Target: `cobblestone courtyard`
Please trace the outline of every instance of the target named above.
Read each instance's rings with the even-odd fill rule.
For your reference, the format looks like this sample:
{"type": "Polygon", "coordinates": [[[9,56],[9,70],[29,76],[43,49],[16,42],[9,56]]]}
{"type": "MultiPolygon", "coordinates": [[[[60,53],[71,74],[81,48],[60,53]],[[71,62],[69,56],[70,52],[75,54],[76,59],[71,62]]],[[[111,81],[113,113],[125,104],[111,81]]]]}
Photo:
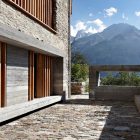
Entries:
{"type": "Polygon", "coordinates": [[[140,140],[140,116],[137,111],[133,103],[117,102],[92,102],[88,100],[88,96],[86,94],[83,98],[75,96],[74,95],[73,100],[67,101],[67,103],[63,104],[60,103],[50,107],[44,109],[34,113],[30,115],[15,121],[0,127],[0,140],[140,140]]]}

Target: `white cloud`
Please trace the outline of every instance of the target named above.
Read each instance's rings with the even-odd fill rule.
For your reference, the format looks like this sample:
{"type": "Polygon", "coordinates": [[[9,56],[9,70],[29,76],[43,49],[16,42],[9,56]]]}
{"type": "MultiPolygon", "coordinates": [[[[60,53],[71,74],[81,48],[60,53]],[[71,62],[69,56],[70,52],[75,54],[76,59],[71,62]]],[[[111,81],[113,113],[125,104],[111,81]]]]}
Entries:
{"type": "Polygon", "coordinates": [[[91,24],[92,22],[92,24],[97,26],[98,28],[95,30],[98,32],[102,32],[106,27],[106,26],[103,22],[102,20],[98,19],[95,20],[86,22],[89,24],[91,24]]]}
{"type": "Polygon", "coordinates": [[[76,29],[74,29],[74,28],[71,24],[71,36],[76,36],[76,32],[77,33],[76,29]]]}
{"type": "Polygon", "coordinates": [[[110,17],[117,13],[118,11],[116,8],[112,7],[111,7],[107,9],[104,9],[105,13],[105,15],[110,17]]]}
{"type": "Polygon", "coordinates": [[[135,14],[136,16],[140,17],[140,11],[136,11],[135,14]]]}
{"type": "Polygon", "coordinates": [[[87,27],[84,22],[80,21],[78,21],[76,25],[73,27],[71,24],[71,34],[72,36],[76,36],[77,32],[81,30],[85,30],[87,27]]]}
{"type": "Polygon", "coordinates": [[[71,34],[72,36],[76,36],[77,32],[81,30],[85,30],[86,33],[90,33],[94,34],[95,33],[102,32],[106,27],[106,26],[103,22],[103,21],[99,19],[95,19],[95,20],[84,22],[81,21],[77,22],[78,23],[74,26],[71,25],[71,34]]]}
{"type": "Polygon", "coordinates": [[[122,19],[127,20],[128,20],[128,18],[123,12],[122,17],[122,19]]]}
{"type": "Polygon", "coordinates": [[[89,17],[92,17],[94,15],[91,13],[89,13],[89,17]]]}
{"type": "Polygon", "coordinates": [[[90,33],[94,34],[98,32],[97,29],[96,29],[91,26],[86,30],[86,33],[90,33]]]}

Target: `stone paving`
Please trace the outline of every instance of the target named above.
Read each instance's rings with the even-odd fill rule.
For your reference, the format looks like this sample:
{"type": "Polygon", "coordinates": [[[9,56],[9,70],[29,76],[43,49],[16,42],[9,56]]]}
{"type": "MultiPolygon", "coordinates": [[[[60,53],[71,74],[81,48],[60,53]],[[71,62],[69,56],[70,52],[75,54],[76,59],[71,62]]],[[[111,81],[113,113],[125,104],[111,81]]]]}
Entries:
{"type": "Polygon", "coordinates": [[[113,102],[105,101],[101,102],[101,101],[92,102],[88,100],[88,96],[86,95],[84,96],[73,96],[73,99],[70,100],[63,104],[60,103],[50,107],[44,109],[25,117],[0,127],[0,140],[140,140],[140,116],[137,111],[133,102],[113,102]]]}

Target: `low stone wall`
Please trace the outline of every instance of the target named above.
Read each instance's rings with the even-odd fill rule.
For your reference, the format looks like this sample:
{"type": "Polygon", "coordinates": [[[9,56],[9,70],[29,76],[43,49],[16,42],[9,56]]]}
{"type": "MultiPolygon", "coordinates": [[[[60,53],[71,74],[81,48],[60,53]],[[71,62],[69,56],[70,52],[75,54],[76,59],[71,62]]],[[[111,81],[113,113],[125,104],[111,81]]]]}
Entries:
{"type": "Polygon", "coordinates": [[[85,89],[86,83],[84,82],[72,82],[71,85],[71,94],[81,94],[85,93],[85,89]]]}
{"type": "Polygon", "coordinates": [[[97,87],[94,89],[95,93],[94,91],[95,100],[107,100],[122,101],[134,101],[134,96],[136,95],[140,95],[140,87],[136,86],[101,86],[97,87]]]}

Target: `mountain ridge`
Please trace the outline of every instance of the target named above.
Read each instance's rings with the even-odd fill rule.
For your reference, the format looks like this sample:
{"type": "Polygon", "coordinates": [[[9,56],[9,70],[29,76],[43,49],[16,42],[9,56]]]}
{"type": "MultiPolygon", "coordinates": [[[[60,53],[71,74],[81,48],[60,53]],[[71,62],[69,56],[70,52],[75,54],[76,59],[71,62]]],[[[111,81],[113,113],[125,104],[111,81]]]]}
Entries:
{"type": "Polygon", "coordinates": [[[80,38],[72,42],[72,53],[77,52],[83,54],[89,63],[90,64],[102,65],[105,64],[125,64],[123,65],[130,64],[140,64],[139,59],[140,61],[140,30],[138,29],[134,26],[128,24],[121,23],[117,24],[114,24],[105,29],[103,32],[80,38]]]}

